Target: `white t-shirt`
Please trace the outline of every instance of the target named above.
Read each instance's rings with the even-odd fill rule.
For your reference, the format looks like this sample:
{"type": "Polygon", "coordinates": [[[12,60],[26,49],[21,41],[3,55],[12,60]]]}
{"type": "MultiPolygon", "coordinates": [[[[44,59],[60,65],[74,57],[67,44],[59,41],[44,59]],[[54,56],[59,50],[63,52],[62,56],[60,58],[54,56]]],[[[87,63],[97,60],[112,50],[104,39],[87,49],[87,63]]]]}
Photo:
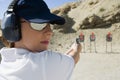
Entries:
{"type": "Polygon", "coordinates": [[[2,58],[2,60],[0,66],[0,80],[70,80],[70,77],[74,68],[74,61],[72,57],[67,55],[62,55],[64,54],[57,53],[50,51],[45,51],[33,53],[25,49],[17,48],[2,48],[0,51],[2,58]]]}

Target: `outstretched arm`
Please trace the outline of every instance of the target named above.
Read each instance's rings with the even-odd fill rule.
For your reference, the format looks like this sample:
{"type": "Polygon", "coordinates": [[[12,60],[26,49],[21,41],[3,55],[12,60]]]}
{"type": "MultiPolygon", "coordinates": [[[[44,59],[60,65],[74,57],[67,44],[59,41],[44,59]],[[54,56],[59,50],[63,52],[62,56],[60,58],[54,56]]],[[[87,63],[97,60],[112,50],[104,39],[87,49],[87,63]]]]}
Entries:
{"type": "Polygon", "coordinates": [[[80,43],[79,44],[75,43],[71,46],[71,48],[65,53],[68,55],[72,56],[75,62],[75,65],[77,63],[80,57],[80,54],[82,47],[80,43]]]}

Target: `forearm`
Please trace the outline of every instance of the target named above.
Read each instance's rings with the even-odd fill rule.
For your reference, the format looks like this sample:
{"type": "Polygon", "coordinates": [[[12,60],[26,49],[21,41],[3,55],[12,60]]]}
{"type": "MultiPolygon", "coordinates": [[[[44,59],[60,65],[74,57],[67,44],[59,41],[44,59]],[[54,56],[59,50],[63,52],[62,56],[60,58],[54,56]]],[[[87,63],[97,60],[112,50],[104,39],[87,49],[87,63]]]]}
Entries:
{"type": "Polygon", "coordinates": [[[72,56],[75,62],[75,65],[77,63],[80,58],[81,46],[81,44],[73,44],[72,46],[66,54],[72,56]]]}

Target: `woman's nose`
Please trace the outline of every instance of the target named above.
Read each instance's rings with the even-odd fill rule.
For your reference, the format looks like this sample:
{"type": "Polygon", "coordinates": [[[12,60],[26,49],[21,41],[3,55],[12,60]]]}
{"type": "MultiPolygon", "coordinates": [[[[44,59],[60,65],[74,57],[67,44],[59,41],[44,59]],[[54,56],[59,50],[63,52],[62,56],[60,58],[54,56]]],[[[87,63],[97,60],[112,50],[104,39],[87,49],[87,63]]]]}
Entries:
{"type": "Polygon", "coordinates": [[[51,28],[50,24],[48,24],[45,29],[46,34],[48,35],[52,35],[53,34],[53,30],[51,28]]]}

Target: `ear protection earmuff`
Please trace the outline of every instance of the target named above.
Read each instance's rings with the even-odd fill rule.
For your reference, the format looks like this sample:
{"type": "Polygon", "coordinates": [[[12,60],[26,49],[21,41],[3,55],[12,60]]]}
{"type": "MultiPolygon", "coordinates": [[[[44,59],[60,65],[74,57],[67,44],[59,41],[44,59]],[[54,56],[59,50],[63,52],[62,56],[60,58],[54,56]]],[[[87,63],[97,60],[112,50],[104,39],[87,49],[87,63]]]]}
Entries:
{"type": "Polygon", "coordinates": [[[5,39],[9,42],[15,42],[20,40],[21,38],[21,33],[20,22],[20,18],[15,14],[14,9],[15,5],[17,4],[18,0],[13,0],[11,4],[9,5],[8,10],[4,13],[4,17],[3,18],[1,27],[2,31],[2,34],[5,39]]]}

